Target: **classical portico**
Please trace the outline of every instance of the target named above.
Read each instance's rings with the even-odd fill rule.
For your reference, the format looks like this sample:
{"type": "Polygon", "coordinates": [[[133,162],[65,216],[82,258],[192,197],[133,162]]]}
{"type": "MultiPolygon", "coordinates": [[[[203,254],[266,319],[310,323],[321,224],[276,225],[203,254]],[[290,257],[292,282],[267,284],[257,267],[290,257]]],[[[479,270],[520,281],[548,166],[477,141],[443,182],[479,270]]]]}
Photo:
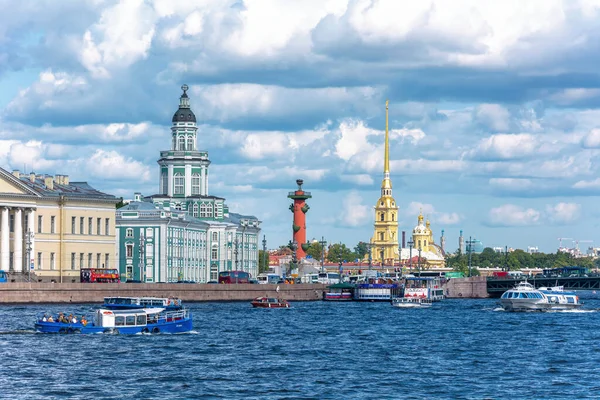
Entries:
{"type": "Polygon", "coordinates": [[[34,262],[35,248],[35,237],[34,233],[35,207],[25,207],[6,205],[0,204],[0,270],[7,272],[27,272],[29,267],[29,263],[27,259],[28,239],[30,244],[30,248],[29,255],[32,263],[34,262]]]}

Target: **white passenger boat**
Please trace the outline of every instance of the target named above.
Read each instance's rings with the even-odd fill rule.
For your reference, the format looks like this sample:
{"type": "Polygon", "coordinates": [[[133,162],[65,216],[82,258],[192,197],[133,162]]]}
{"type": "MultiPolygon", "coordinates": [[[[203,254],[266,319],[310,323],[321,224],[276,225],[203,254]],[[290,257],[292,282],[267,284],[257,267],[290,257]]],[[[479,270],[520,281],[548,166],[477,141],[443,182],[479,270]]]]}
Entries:
{"type": "Polygon", "coordinates": [[[399,308],[427,308],[432,306],[433,302],[431,299],[421,298],[416,297],[414,298],[403,297],[400,297],[392,299],[392,306],[399,308]]]}
{"type": "Polygon", "coordinates": [[[570,310],[580,308],[582,304],[575,292],[564,291],[563,286],[550,287],[552,288],[545,287],[537,289],[531,284],[525,281],[520,283],[512,289],[508,290],[501,296],[500,303],[503,308],[508,311],[555,311],[570,310]]]}
{"type": "Polygon", "coordinates": [[[433,302],[441,301],[445,298],[443,290],[441,286],[441,279],[438,277],[407,277],[404,281],[404,289],[402,297],[393,297],[391,303],[394,307],[401,308],[427,308],[432,306],[433,302]]]}

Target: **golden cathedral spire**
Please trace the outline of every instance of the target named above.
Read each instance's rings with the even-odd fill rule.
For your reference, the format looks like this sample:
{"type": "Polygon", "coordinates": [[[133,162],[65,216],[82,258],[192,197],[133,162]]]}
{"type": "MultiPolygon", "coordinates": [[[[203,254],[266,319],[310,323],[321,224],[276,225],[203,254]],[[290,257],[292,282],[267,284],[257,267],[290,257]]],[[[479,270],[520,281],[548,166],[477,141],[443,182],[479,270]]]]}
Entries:
{"type": "Polygon", "coordinates": [[[392,186],[390,178],[389,157],[389,133],[388,128],[389,100],[386,100],[386,125],[385,130],[384,163],[384,177],[382,182],[381,191],[381,196],[392,196],[392,186]]]}

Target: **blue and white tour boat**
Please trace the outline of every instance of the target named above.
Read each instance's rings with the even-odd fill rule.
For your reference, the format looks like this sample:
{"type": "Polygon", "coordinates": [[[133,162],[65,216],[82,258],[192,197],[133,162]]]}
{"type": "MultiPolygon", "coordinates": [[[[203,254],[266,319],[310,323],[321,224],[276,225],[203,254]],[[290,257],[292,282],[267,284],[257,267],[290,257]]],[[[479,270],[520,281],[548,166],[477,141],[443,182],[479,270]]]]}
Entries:
{"type": "Polygon", "coordinates": [[[105,297],[103,307],[112,310],[134,309],[147,308],[163,308],[167,310],[178,310],[183,308],[181,299],[174,297],[161,298],[159,297],[105,297]]]}
{"type": "Polygon", "coordinates": [[[406,277],[404,280],[404,287],[403,296],[393,297],[391,302],[394,307],[401,308],[428,308],[432,306],[433,302],[441,301],[445,298],[443,289],[441,283],[441,279],[438,277],[406,277]]]}
{"type": "Polygon", "coordinates": [[[35,331],[43,333],[58,333],[62,334],[71,333],[91,334],[102,333],[118,334],[169,333],[184,333],[192,330],[192,316],[188,309],[172,310],[167,310],[163,308],[151,308],[120,310],[113,310],[102,308],[95,312],[94,318],[89,322],[85,316],[77,318],[72,315],[66,316],[61,312],[57,317],[47,313],[38,317],[35,323],[35,331]]]}
{"type": "Polygon", "coordinates": [[[525,281],[518,284],[518,285],[502,294],[500,301],[501,306],[507,311],[559,311],[570,310],[580,308],[583,304],[579,299],[575,292],[564,291],[563,286],[550,287],[542,287],[537,289],[531,284],[525,281]]]}

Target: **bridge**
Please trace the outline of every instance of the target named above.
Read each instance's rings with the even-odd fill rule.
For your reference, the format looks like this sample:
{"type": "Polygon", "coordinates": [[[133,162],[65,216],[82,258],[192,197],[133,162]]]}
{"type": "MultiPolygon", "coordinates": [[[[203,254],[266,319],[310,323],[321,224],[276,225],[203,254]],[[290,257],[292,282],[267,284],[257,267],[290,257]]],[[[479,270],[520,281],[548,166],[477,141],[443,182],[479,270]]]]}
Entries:
{"type": "MultiPolygon", "coordinates": [[[[528,278],[527,281],[537,288],[542,287],[563,286],[565,289],[574,290],[600,290],[600,276],[595,276],[591,277],[554,277],[528,278]]],[[[523,279],[512,279],[488,277],[487,280],[487,291],[490,297],[499,297],[506,291],[516,286],[518,283],[523,281],[523,279]]]]}

